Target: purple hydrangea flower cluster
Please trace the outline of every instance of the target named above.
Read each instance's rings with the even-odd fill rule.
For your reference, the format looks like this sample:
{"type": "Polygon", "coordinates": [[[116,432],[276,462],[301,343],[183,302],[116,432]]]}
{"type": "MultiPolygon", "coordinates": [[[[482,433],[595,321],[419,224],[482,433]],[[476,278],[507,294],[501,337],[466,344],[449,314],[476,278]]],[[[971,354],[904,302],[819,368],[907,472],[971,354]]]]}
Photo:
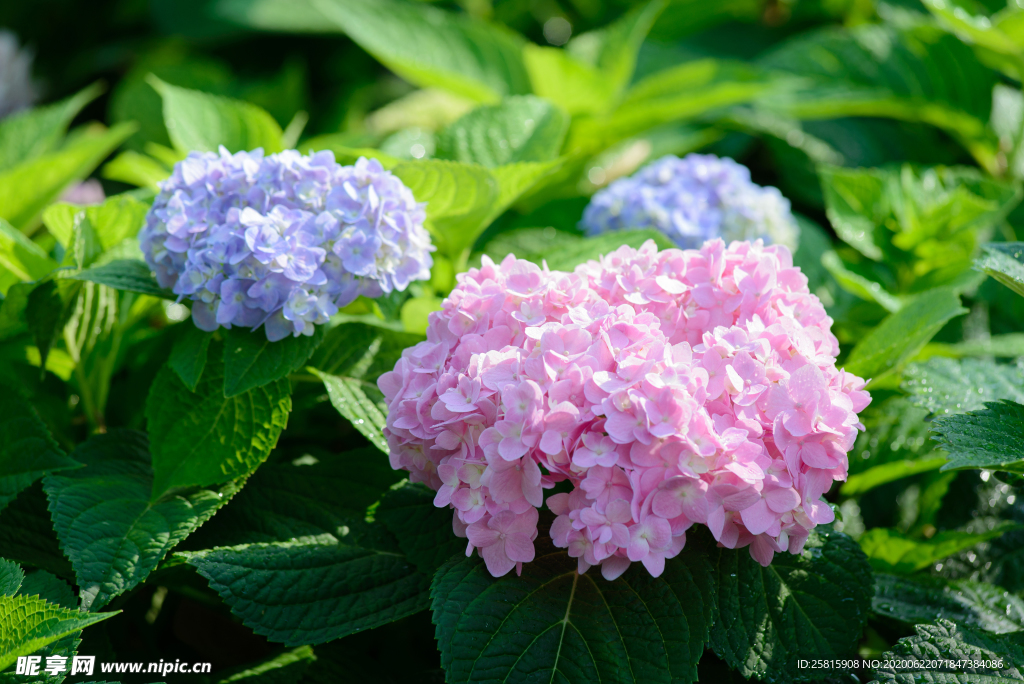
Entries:
{"type": "Polygon", "coordinates": [[[789,201],[774,187],[763,187],[752,183],[749,169],[731,159],[709,155],[691,154],[681,159],[670,154],[650,164],[631,177],[619,179],[594,195],[584,213],[581,225],[589,235],[624,229],[654,228],[662,232],[681,248],[698,248],[707,240],[720,237],[727,242],[761,239],[767,244],[781,244],[795,250],[798,237],[798,227],[792,215],[789,201]]]}
{"type": "Polygon", "coordinates": [[[340,166],[329,150],[305,156],[293,150],[267,156],[260,150],[231,154],[222,147],[219,152],[194,152],[176,165],[170,178],[163,182],[139,236],[141,247],[161,286],[195,302],[191,310],[196,326],[207,331],[235,325],[254,328],[263,325],[268,339],[275,341],[290,335],[307,335],[360,295],[377,297],[430,277],[433,247],[424,226],[425,204],[417,203],[411,191],[377,161],[360,158],[354,166],[340,166]]]}

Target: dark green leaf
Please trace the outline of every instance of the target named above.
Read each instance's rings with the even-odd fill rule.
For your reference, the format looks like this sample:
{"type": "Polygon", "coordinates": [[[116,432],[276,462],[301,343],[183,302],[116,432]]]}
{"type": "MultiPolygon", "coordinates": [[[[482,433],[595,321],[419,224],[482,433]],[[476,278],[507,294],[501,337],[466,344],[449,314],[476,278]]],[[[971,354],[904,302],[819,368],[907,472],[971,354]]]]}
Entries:
{"type": "Polygon", "coordinates": [[[46,473],[78,467],[78,463],[64,454],[31,404],[14,387],[0,386],[0,511],[22,491],[46,473]]]}
{"type": "Polygon", "coordinates": [[[1024,473],[1024,405],[1009,401],[985,403],[986,409],[943,417],[934,422],[934,431],[943,449],[949,452],[949,462],[944,466],[943,470],[966,468],[987,468],[1009,472],[1024,473]]]}
{"type": "Polygon", "coordinates": [[[61,577],[74,578],[73,568],[60,549],[41,484],[37,482],[23,491],[0,512],[0,556],[22,564],[42,568],[61,577]]]}
{"type": "Polygon", "coordinates": [[[990,530],[978,533],[955,531],[942,531],[927,539],[914,539],[894,530],[883,528],[874,528],[864,533],[859,540],[860,545],[869,558],[872,566],[878,571],[900,574],[909,574],[923,570],[951,555],[997,537],[1020,526],[1009,522],[1005,522],[990,530]]]}
{"type": "Polygon", "coordinates": [[[153,276],[149,267],[145,262],[131,259],[122,259],[89,268],[71,276],[72,279],[92,282],[110,287],[119,290],[138,293],[168,299],[175,299],[176,295],[165,289],[161,288],[153,276]]]}
{"type": "Polygon", "coordinates": [[[907,681],[922,684],[1007,684],[1024,680],[1020,668],[1024,660],[1024,641],[1019,633],[998,637],[957,625],[949,620],[939,619],[932,625],[919,625],[915,627],[916,635],[900,639],[890,652],[886,652],[878,659],[886,664],[873,672],[881,684],[902,684],[907,681]],[[978,660],[997,667],[974,667],[978,660]]]}
{"type": "Polygon", "coordinates": [[[978,628],[998,634],[1024,630],[1024,600],[995,585],[970,581],[957,581],[949,582],[935,578],[923,577],[910,578],[884,574],[875,574],[875,596],[871,605],[874,612],[907,623],[916,624],[932,622],[939,618],[951,619],[959,624],[978,628]]]}
{"type": "Polygon", "coordinates": [[[181,487],[214,485],[249,475],[266,459],[284,428],[291,408],[290,385],[287,380],[279,380],[231,398],[224,397],[224,367],[219,346],[212,349],[206,368],[195,392],[190,392],[172,368],[162,368],[151,386],[145,413],[152,447],[154,474],[152,500],[157,501],[170,490],[181,487]]]}
{"type": "Polygon", "coordinates": [[[190,391],[195,392],[207,361],[207,355],[212,335],[199,329],[189,321],[180,324],[178,337],[173,346],[168,361],[168,366],[176,372],[178,376],[190,391]]]}
{"type": "Polygon", "coordinates": [[[716,574],[718,604],[710,643],[715,652],[742,675],[777,682],[788,682],[828,675],[825,669],[806,674],[793,667],[799,658],[840,658],[853,654],[867,618],[873,589],[873,580],[867,560],[854,541],[847,536],[819,526],[811,534],[801,555],[777,553],[769,567],[763,567],[752,559],[747,549],[717,551],[716,574]]]}
{"type": "Polygon", "coordinates": [[[230,684],[236,682],[243,682],[247,684],[292,684],[303,680],[303,676],[309,667],[317,658],[310,646],[302,646],[269,658],[257,664],[235,668],[226,672],[218,672],[219,679],[218,684],[230,684]]]}
{"type": "Polygon", "coordinates": [[[323,381],[332,404],[338,411],[345,418],[376,447],[385,453],[389,453],[388,444],[382,433],[386,423],[386,407],[377,405],[366,396],[366,384],[358,379],[330,375],[311,368],[310,370],[323,381]]]}
{"type": "Polygon", "coordinates": [[[24,572],[15,562],[0,558],[0,595],[13,596],[17,594],[24,580],[24,572]]]}
{"type": "Polygon", "coordinates": [[[45,366],[46,359],[54,339],[64,322],[65,304],[56,282],[52,280],[48,280],[35,287],[28,296],[25,318],[28,329],[34,340],[41,356],[41,364],[45,366]]]}
{"type": "Polygon", "coordinates": [[[421,484],[406,483],[401,487],[393,489],[385,494],[374,516],[381,521],[395,537],[404,554],[425,576],[433,576],[439,567],[455,554],[465,553],[466,539],[456,537],[452,528],[452,511],[449,507],[438,508],[433,505],[435,492],[421,484]]]}
{"type": "Polygon", "coordinates": [[[204,151],[216,151],[221,144],[231,152],[246,151],[261,148],[267,153],[276,153],[282,149],[281,128],[266,111],[249,103],[175,86],[164,82],[154,76],[147,78],[163,99],[165,124],[174,146],[183,154],[193,150],[204,151]]]}
{"type": "Polygon", "coordinates": [[[919,295],[905,305],[902,309],[888,317],[857,344],[850,353],[845,365],[846,370],[867,379],[877,380],[899,370],[905,362],[913,357],[949,320],[968,311],[960,305],[960,298],[952,289],[938,288],[919,295]]]}
{"type": "Polygon", "coordinates": [[[276,342],[270,342],[262,328],[253,331],[236,326],[227,332],[224,345],[224,396],[233,397],[255,388],[261,387],[285,377],[303,366],[324,339],[324,326],[315,326],[313,336],[288,337],[276,342]]]}
{"type": "Polygon", "coordinates": [[[48,476],[44,482],[56,530],[63,550],[72,562],[81,594],[83,610],[97,610],[143,581],[170,550],[212,516],[238,489],[232,484],[217,491],[204,490],[151,503],[149,499],[153,488],[153,473],[146,434],[134,431],[121,430],[94,436],[76,449],[72,455],[86,466],[63,476],[48,476]]]}
{"type": "Polygon", "coordinates": [[[391,469],[388,459],[374,447],[334,454],[320,454],[320,459],[308,453],[292,462],[273,462],[262,465],[233,500],[188,541],[191,548],[277,542],[330,543],[348,540],[349,536],[361,533],[368,510],[402,475],[391,469]]]}
{"type": "Polygon", "coordinates": [[[314,354],[308,365],[325,373],[375,382],[382,373],[392,370],[405,349],[414,346],[425,338],[421,335],[393,330],[360,322],[349,322],[334,327],[327,334],[323,343],[314,354]]]}
{"type": "Polygon", "coordinates": [[[698,661],[706,643],[714,599],[712,573],[705,550],[688,550],[668,562],[661,577],[653,578],[639,563],[613,582],[605,581],[595,567],[579,576],[575,559],[539,539],[537,559],[524,565],[521,577],[513,573],[494,579],[479,558],[453,558],[436,573],[431,589],[433,615],[443,665],[451,683],[555,681],[577,684],[596,682],[634,682],[638,684],[696,681],[698,661]]]}
{"type": "Polygon", "coordinates": [[[429,579],[417,572],[406,558],[389,547],[383,549],[333,543],[321,544],[288,542],[271,544],[255,544],[209,550],[190,555],[187,560],[205,577],[244,624],[272,641],[293,645],[323,643],[418,612],[428,605],[429,579]]]}
{"type": "Polygon", "coordinates": [[[569,119],[565,113],[547,101],[533,96],[515,96],[498,105],[478,107],[447,127],[438,135],[435,156],[441,159],[451,159],[461,162],[479,164],[486,167],[495,167],[517,162],[551,160],[557,157],[568,127],[569,119]]]}
{"type": "Polygon", "coordinates": [[[344,32],[364,49],[405,80],[422,87],[439,87],[479,101],[495,101],[506,95],[530,93],[529,80],[521,59],[522,37],[504,28],[416,3],[408,3],[391,0],[328,0],[320,2],[289,0],[225,0],[221,5],[224,12],[241,23],[265,29],[323,33],[344,32]]]}
{"type": "Polygon", "coordinates": [[[957,360],[945,358],[932,358],[925,362],[912,364],[905,371],[903,389],[911,394],[911,398],[914,403],[930,412],[941,416],[982,409],[986,402],[1004,400],[1024,402],[1024,364],[998,364],[990,360],[970,359],[957,360]]]}

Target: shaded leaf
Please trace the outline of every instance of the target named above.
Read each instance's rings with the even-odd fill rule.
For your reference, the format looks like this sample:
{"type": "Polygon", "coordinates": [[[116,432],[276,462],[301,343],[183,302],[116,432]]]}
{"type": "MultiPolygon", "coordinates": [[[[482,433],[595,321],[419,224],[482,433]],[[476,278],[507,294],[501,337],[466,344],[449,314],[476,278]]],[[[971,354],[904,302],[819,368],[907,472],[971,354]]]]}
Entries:
{"type": "Polygon", "coordinates": [[[349,322],[334,327],[327,334],[322,345],[317,349],[308,365],[328,374],[375,382],[381,374],[392,370],[405,349],[412,347],[424,340],[424,336],[406,332],[401,332],[360,322],[349,322]]]}
{"type": "Polygon", "coordinates": [[[960,414],[946,416],[935,421],[933,429],[942,448],[949,452],[949,462],[942,468],[946,470],[966,468],[987,468],[1009,472],[1024,473],[1024,405],[1009,401],[985,403],[986,409],[960,414]]]}
{"type": "Polygon", "coordinates": [[[1024,403],[1024,364],[998,364],[992,361],[980,359],[964,359],[932,358],[925,362],[912,364],[905,371],[903,389],[911,394],[911,399],[916,405],[940,416],[982,409],[988,401],[1010,400],[1024,403]]]}
{"type": "Polygon", "coordinates": [[[201,330],[190,322],[183,322],[179,328],[179,334],[172,348],[168,363],[189,390],[195,393],[207,361],[208,348],[212,339],[211,334],[201,330]]]}
{"type": "Polygon", "coordinates": [[[395,537],[404,554],[425,576],[431,576],[454,554],[464,554],[466,547],[466,539],[455,536],[452,526],[452,511],[449,507],[437,508],[433,503],[435,492],[421,484],[407,483],[386,493],[375,511],[375,517],[381,521],[395,537]]]}
{"type": "Polygon", "coordinates": [[[224,396],[233,397],[247,391],[281,379],[303,366],[323,340],[325,335],[323,326],[315,326],[313,336],[287,337],[276,342],[268,341],[264,329],[250,330],[236,326],[226,333],[224,347],[224,396]]]}
{"type": "Polygon", "coordinates": [[[4,559],[0,559],[0,595],[11,596],[17,594],[24,580],[24,572],[16,563],[4,559]]]}
{"type": "Polygon", "coordinates": [[[939,618],[950,619],[961,625],[975,627],[998,634],[1024,630],[1024,600],[999,587],[981,582],[965,581],[948,582],[934,578],[924,577],[909,578],[885,574],[875,574],[876,591],[872,604],[873,612],[907,623],[916,624],[932,622],[939,618]]]}
{"type": "Polygon", "coordinates": [[[168,290],[161,288],[153,276],[150,268],[145,262],[132,259],[120,259],[86,269],[68,277],[76,280],[92,282],[118,290],[154,296],[166,299],[176,299],[177,295],[168,290]]]}
{"type": "Polygon", "coordinates": [[[388,444],[382,433],[386,423],[386,407],[379,406],[367,397],[364,382],[353,378],[335,376],[310,368],[313,373],[323,381],[332,404],[338,411],[345,418],[376,447],[385,453],[389,453],[388,444]]]}

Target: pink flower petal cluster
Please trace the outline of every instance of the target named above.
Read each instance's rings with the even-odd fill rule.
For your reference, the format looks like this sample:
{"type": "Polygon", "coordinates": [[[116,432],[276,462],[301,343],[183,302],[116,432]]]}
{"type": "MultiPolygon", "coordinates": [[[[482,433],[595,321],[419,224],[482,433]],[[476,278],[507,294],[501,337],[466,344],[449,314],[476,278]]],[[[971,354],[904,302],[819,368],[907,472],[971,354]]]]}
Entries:
{"type": "Polygon", "coordinates": [[[687,530],[695,523],[706,525],[723,547],[748,547],[756,561],[767,566],[776,552],[800,553],[812,527],[833,521],[833,511],[821,498],[835,480],[847,479],[847,455],[861,426],[856,415],[871,401],[863,380],[835,367],[838,343],[830,331],[831,321],[784,246],[711,240],[699,250],[658,250],[652,241],[637,250],[625,246],[570,273],[550,271],[510,255],[499,265],[484,257],[482,266],[459,276],[459,284],[430,320],[426,341],[410,348],[378,384],[390,406],[386,432],[392,465],[436,490],[435,506],[454,508],[454,533],[468,539],[467,556],[477,549],[495,577],[532,560],[543,491],[566,481],[565,491],[548,496],[547,505],[557,516],[550,531],[553,542],[577,559],[580,573],[595,565],[611,580],[639,561],[656,577],[683,547],[687,530]]]}

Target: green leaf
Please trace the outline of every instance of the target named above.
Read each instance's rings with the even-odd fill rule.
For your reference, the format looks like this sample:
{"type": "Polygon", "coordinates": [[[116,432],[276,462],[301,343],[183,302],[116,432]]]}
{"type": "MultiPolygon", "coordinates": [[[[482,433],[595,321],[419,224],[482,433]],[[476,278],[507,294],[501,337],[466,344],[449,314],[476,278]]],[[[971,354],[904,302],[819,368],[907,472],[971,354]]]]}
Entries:
{"type": "Polygon", "coordinates": [[[957,531],[945,531],[939,532],[929,539],[921,540],[911,538],[897,531],[885,528],[874,528],[864,533],[859,540],[860,546],[868,557],[872,565],[877,571],[901,574],[910,574],[923,570],[949,556],[988,540],[994,539],[1009,531],[1019,529],[1021,525],[1005,522],[986,532],[972,533],[957,531]]]}
{"type": "Polygon", "coordinates": [[[11,596],[17,594],[24,580],[25,575],[22,569],[16,563],[0,558],[0,595],[11,596]]]}
{"type": "Polygon", "coordinates": [[[942,448],[948,451],[949,461],[942,470],[987,468],[1007,472],[1024,473],[1024,405],[1009,401],[987,402],[985,409],[943,417],[935,421],[933,429],[942,448]]]}
{"type": "Polygon", "coordinates": [[[922,4],[946,27],[963,41],[1006,55],[1020,56],[1024,47],[1015,37],[1012,32],[1008,35],[1001,26],[1005,21],[1008,27],[1013,21],[1014,15],[1019,14],[1019,9],[1007,7],[1005,11],[996,14],[990,21],[989,17],[972,14],[966,10],[965,3],[957,2],[946,3],[942,0],[922,0],[922,4]]]}
{"type": "Polygon", "coordinates": [[[152,448],[154,474],[152,500],[157,501],[170,490],[182,487],[215,485],[249,475],[266,459],[284,428],[291,408],[290,383],[283,379],[230,398],[224,397],[224,368],[220,348],[216,347],[211,352],[201,379],[195,392],[189,391],[175,371],[168,367],[162,367],[151,387],[145,409],[152,448]]]}
{"type": "Polygon", "coordinates": [[[67,98],[53,104],[28,110],[11,115],[0,121],[0,172],[51,151],[56,148],[66,132],[69,125],[82,108],[97,97],[104,89],[98,84],[94,84],[67,98]]]}
{"type": "Polygon", "coordinates": [[[47,505],[47,501],[39,481],[23,491],[0,512],[0,556],[19,563],[45,569],[61,577],[73,578],[73,567],[60,550],[47,505]]]}
{"type": "Polygon", "coordinates": [[[838,237],[871,259],[879,260],[884,256],[876,241],[876,232],[881,230],[883,217],[886,212],[883,202],[885,198],[886,172],[875,169],[847,169],[823,166],[818,171],[821,180],[826,206],[826,213],[838,237]]]}
{"type": "Polygon", "coordinates": [[[389,547],[379,548],[340,544],[287,543],[254,544],[208,550],[189,555],[188,559],[245,625],[272,641],[289,645],[318,644],[381,625],[422,610],[427,606],[429,580],[417,571],[406,558],[389,547]]]}
{"type": "Polygon", "coordinates": [[[310,646],[302,646],[267,659],[255,665],[245,666],[223,673],[218,673],[218,684],[230,684],[234,682],[245,682],[249,684],[288,684],[301,681],[306,670],[317,658],[310,646]]]}
{"type": "Polygon", "coordinates": [[[904,297],[891,294],[881,283],[850,270],[837,252],[830,250],[821,255],[820,263],[832,277],[841,288],[866,301],[875,302],[892,314],[904,306],[906,301],[904,297]]]}
{"type": "Polygon", "coordinates": [[[67,582],[44,570],[34,570],[25,575],[24,581],[18,594],[25,596],[37,596],[47,601],[69,609],[78,609],[79,601],[73,589],[67,582]]]}
{"type": "Polygon", "coordinates": [[[940,617],[954,620],[959,624],[978,628],[998,634],[1024,630],[1024,600],[999,587],[981,582],[965,581],[948,582],[925,576],[910,578],[884,574],[875,574],[875,596],[871,607],[875,613],[907,623],[916,624],[932,622],[940,617]]]}
{"type": "Polygon", "coordinates": [[[571,271],[577,266],[591,260],[595,260],[616,250],[625,245],[638,249],[649,240],[653,240],[661,250],[674,246],[663,233],[648,228],[640,230],[628,230],[609,233],[582,239],[572,245],[566,244],[554,247],[550,252],[543,253],[537,256],[547,261],[548,267],[553,270],[571,271]]]}
{"type": "Polygon", "coordinates": [[[18,596],[14,597],[0,596],[0,671],[5,670],[21,656],[29,655],[53,642],[113,616],[118,613],[87,615],[75,610],[69,610],[36,597],[18,596]]]}
{"type": "Polygon", "coordinates": [[[841,492],[844,497],[851,497],[860,495],[877,487],[903,478],[938,469],[946,463],[946,456],[934,456],[920,459],[887,462],[867,469],[857,474],[850,475],[841,488],[841,492]]]}
{"type": "Polygon", "coordinates": [[[1020,295],[1024,296],[1024,243],[1018,242],[1010,243],[991,243],[984,245],[982,256],[975,260],[975,267],[981,270],[1020,295]]]}
{"type": "Polygon", "coordinates": [[[150,268],[145,262],[133,259],[119,259],[83,270],[68,277],[75,280],[92,282],[118,290],[154,296],[166,299],[175,299],[176,295],[168,290],[161,288],[153,276],[150,268]]]}
{"type": "Polygon", "coordinates": [[[270,342],[262,328],[254,331],[235,326],[226,333],[224,347],[224,395],[229,398],[276,381],[304,366],[306,362],[324,339],[323,326],[316,326],[312,336],[287,337],[277,342],[270,342]]]}
{"type": "Polygon", "coordinates": [[[96,611],[142,582],[170,550],[200,526],[231,498],[237,488],[233,483],[217,491],[203,490],[153,503],[149,499],[154,486],[147,435],[134,431],[120,430],[94,436],[79,446],[72,455],[86,466],[65,475],[51,475],[43,481],[56,531],[62,547],[72,563],[81,595],[83,611],[96,611]]]}
{"type": "Polygon", "coordinates": [[[542,540],[546,532],[538,540],[537,558],[524,566],[521,577],[513,573],[493,579],[480,558],[453,558],[436,573],[431,589],[433,615],[442,663],[451,683],[471,682],[485,684],[493,682],[556,681],[577,684],[602,681],[647,683],[694,682],[710,625],[714,591],[711,570],[705,552],[687,550],[667,562],[662,576],[654,579],[639,563],[613,582],[604,580],[596,567],[579,576],[576,560],[542,540]]]}
{"type": "Polygon", "coordinates": [[[71,139],[60,149],[21,163],[0,173],[0,215],[18,229],[23,229],[33,226],[39,214],[71,184],[85,177],[135,130],[132,124],[121,124],[108,129],[92,127],[71,139]]]}
{"type": "Polygon", "coordinates": [[[450,159],[466,163],[475,163],[487,167],[495,167],[517,162],[532,161],[548,161],[557,157],[569,125],[569,116],[546,100],[530,95],[509,98],[498,105],[478,107],[444,129],[438,135],[435,156],[440,159],[450,159]]]}
{"type": "Polygon", "coordinates": [[[606,111],[612,103],[615,86],[599,70],[563,49],[529,43],[523,47],[523,60],[535,94],[550,101],[571,115],[598,113],[606,111]]]}
{"type": "Polygon", "coordinates": [[[103,249],[109,250],[130,238],[135,238],[143,225],[150,205],[129,195],[121,194],[107,198],[103,203],[96,205],[82,206],[61,202],[49,205],[43,213],[43,220],[48,230],[65,248],[71,241],[75,222],[87,219],[91,225],[103,249]]]}
{"type": "Polygon", "coordinates": [[[905,371],[903,389],[910,394],[914,403],[934,414],[947,415],[982,409],[988,401],[1010,400],[1024,404],[1024,363],[1010,364],[999,364],[989,360],[971,358],[960,360],[944,358],[932,358],[925,362],[911,364],[905,371]]]}
{"type": "Polygon", "coordinates": [[[65,304],[56,281],[49,280],[40,284],[29,293],[25,313],[25,320],[29,331],[39,351],[41,359],[41,364],[45,366],[47,355],[55,337],[66,321],[65,310],[65,304]]]}
{"type": "Polygon", "coordinates": [[[583,117],[572,123],[566,148],[570,151],[600,151],[616,143],[663,124],[693,119],[710,111],[753,100],[775,86],[773,79],[760,70],[741,64],[732,64],[711,59],[691,61],[649,76],[632,86],[625,94],[621,105],[608,114],[583,117]]]}
{"type": "Polygon", "coordinates": [[[402,78],[420,87],[439,87],[478,101],[494,102],[507,95],[524,94],[530,91],[529,80],[521,59],[522,37],[504,28],[421,4],[382,0],[227,0],[221,3],[222,11],[240,23],[264,29],[309,32],[344,32],[361,47],[402,78]]]}
{"type": "Polygon", "coordinates": [[[938,288],[921,294],[911,300],[901,309],[886,318],[853,348],[845,364],[846,370],[867,379],[877,380],[900,370],[903,364],[910,359],[951,319],[968,312],[960,304],[959,296],[950,288],[938,288]]]}
{"type": "Polygon", "coordinates": [[[466,539],[456,537],[452,529],[452,511],[449,507],[439,508],[434,506],[435,492],[421,484],[404,483],[401,487],[395,488],[385,494],[375,512],[375,517],[381,521],[395,537],[405,556],[426,576],[431,576],[454,554],[465,554],[466,539]]]}
{"type": "Polygon", "coordinates": [[[900,639],[890,652],[884,653],[879,659],[884,665],[873,672],[880,684],[900,684],[907,682],[926,684],[1007,684],[1024,680],[1019,665],[1024,662],[1024,644],[1019,634],[998,637],[958,625],[946,619],[938,619],[934,625],[915,625],[916,635],[900,639]],[[998,667],[974,667],[974,663],[979,661],[994,664],[999,663],[998,667]]]}
{"type": "Polygon", "coordinates": [[[279,152],[282,148],[282,132],[280,126],[266,111],[249,103],[176,86],[166,83],[151,75],[147,80],[162,97],[165,124],[175,148],[182,153],[193,151],[216,151],[221,144],[231,152],[246,151],[262,148],[266,154],[279,152]]]}
{"type": "Polygon", "coordinates": [[[499,233],[486,244],[482,251],[498,264],[510,253],[519,259],[524,259],[539,264],[546,254],[555,254],[560,250],[578,248],[584,239],[581,235],[550,226],[543,228],[521,228],[499,233]]]}
{"type": "Polygon", "coordinates": [[[80,467],[78,463],[64,454],[31,404],[14,387],[0,386],[0,511],[9,504],[19,493],[48,472],[80,467]]]}
{"type": "Polygon", "coordinates": [[[372,447],[336,454],[307,454],[291,462],[272,462],[262,465],[229,504],[189,539],[188,544],[193,548],[293,541],[305,543],[343,543],[363,531],[368,508],[401,478],[401,473],[392,470],[387,458],[372,447]]]}
{"type": "Polygon", "coordinates": [[[426,339],[423,335],[401,332],[359,322],[348,322],[334,327],[327,334],[322,345],[315,352],[308,365],[330,375],[343,376],[373,382],[383,373],[393,370],[403,351],[426,339]]]}
{"type": "Polygon", "coordinates": [[[189,390],[195,393],[207,361],[208,348],[213,336],[192,324],[185,322],[180,325],[178,336],[172,348],[168,363],[189,390]]]}
{"type": "Polygon", "coordinates": [[[56,262],[48,256],[42,248],[4,220],[0,218],[0,294],[6,295],[10,287],[20,281],[34,281],[43,278],[57,267],[56,262]]]}
{"type": "MultiPolygon", "coordinates": [[[[800,658],[840,658],[854,653],[867,617],[874,586],[870,567],[856,543],[847,536],[819,525],[811,534],[801,554],[777,553],[767,568],[752,559],[747,549],[719,550],[714,564],[718,589],[718,603],[711,635],[711,648],[743,676],[778,682],[789,682],[800,678],[792,665],[800,658]]],[[[818,670],[815,676],[826,676],[828,671],[818,670]]]]}
{"type": "Polygon", "coordinates": [[[445,160],[424,161],[400,163],[392,172],[409,187],[417,201],[428,203],[426,208],[428,223],[437,245],[444,253],[455,260],[471,247],[485,227],[484,222],[498,198],[500,189],[494,176],[484,167],[445,160]]]}
{"type": "Polygon", "coordinates": [[[325,373],[313,368],[309,370],[323,381],[332,405],[372,444],[385,453],[389,453],[388,444],[382,433],[386,423],[386,407],[377,405],[366,396],[364,381],[353,378],[341,377],[325,373]]]}
{"type": "Polygon", "coordinates": [[[989,356],[1001,358],[1015,358],[1024,356],[1024,333],[1006,333],[983,338],[967,340],[956,343],[944,343],[932,342],[925,346],[917,358],[921,361],[925,361],[933,357],[943,357],[956,358],[989,356]]]}
{"type": "Polygon", "coordinates": [[[930,124],[946,131],[959,140],[990,170],[995,170],[996,142],[987,125],[991,109],[992,91],[998,80],[997,73],[980,63],[972,49],[928,22],[910,20],[900,27],[884,24],[865,24],[849,29],[830,27],[800,33],[764,54],[759,60],[760,67],[796,74],[802,79],[794,88],[778,89],[761,101],[764,106],[799,119],[831,119],[854,116],[882,117],[930,124]]]}
{"type": "Polygon", "coordinates": [[[102,177],[109,180],[113,180],[158,192],[160,183],[168,178],[171,172],[168,168],[151,157],[131,150],[127,150],[121,153],[102,167],[102,177]]]}

